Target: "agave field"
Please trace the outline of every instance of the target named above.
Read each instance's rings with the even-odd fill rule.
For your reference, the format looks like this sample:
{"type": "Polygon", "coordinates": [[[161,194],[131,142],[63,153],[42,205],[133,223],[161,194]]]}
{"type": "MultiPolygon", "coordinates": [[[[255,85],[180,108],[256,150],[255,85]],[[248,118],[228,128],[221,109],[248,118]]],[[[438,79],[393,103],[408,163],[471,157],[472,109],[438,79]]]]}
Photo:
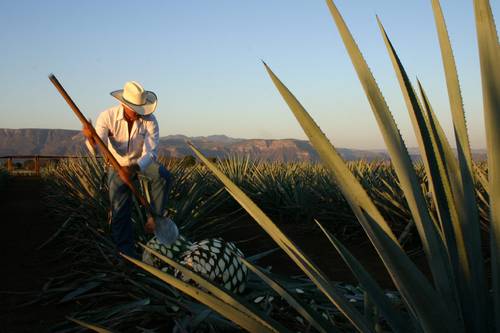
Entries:
{"type": "Polygon", "coordinates": [[[457,72],[443,14],[438,0],[431,0],[441,49],[455,136],[452,142],[445,136],[422,85],[417,81],[418,94],[379,19],[379,27],[409,112],[420,149],[421,163],[413,163],[388,106],[347,26],[332,0],[326,0],[328,7],[371,106],[392,161],[346,163],[305,109],[266,63],[264,68],[321,158],[321,164],[294,163],[290,164],[271,163],[233,156],[219,161],[208,160],[195,146],[189,145],[201,163],[189,166],[181,161],[163,161],[175,176],[170,203],[170,214],[179,226],[182,237],[168,248],[143,234],[144,212],[137,204],[134,214],[139,249],[144,249],[143,260],[117,255],[108,236],[108,204],[104,162],[93,158],[64,162],[46,169],[47,201],[63,224],[53,238],[65,238],[66,249],[61,255],[72,264],[67,275],[49,280],[35,301],[79,304],[68,321],[54,329],[59,332],[77,331],[81,325],[99,332],[120,331],[149,332],[216,332],[245,330],[253,332],[384,332],[500,332],[500,116],[500,47],[488,0],[474,0],[488,152],[488,163],[477,164],[472,160],[457,72]],[[304,230],[321,230],[320,236],[329,243],[322,251],[342,259],[356,279],[344,284],[320,268],[327,264],[310,255],[284,231],[298,226],[304,230]],[[350,251],[362,238],[371,244],[391,280],[390,291],[350,251]],[[285,254],[302,274],[294,275],[259,264],[274,251],[285,254]],[[241,231],[245,222],[260,226],[270,251],[255,251],[253,236],[241,231]],[[425,264],[416,264],[410,254],[420,251],[425,264]]]}
{"type": "MultiPolygon", "coordinates": [[[[208,316],[207,309],[192,302],[161,281],[152,282],[151,278],[135,270],[121,266],[108,236],[108,202],[105,178],[106,167],[100,159],[86,158],[62,161],[45,169],[44,174],[48,202],[54,215],[64,222],[61,229],[54,237],[64,238],[68,248],[62,256],[73,263],[75,272],[52,280],[38,297],[42,302],[89,303],[75,313],[75,320],[81,324],[92,323],[121,331],[141,323],[144,328],[164,327],[173,318],[178,318],[176,325],[189,331],[206,330],[208,325],[219,330],[223,327],[229,331],[237,329],[217,315],[212,321],[187,319],[208,316]]],[[[335,182],[321,164],[252,161],[245,157],[232,156],[217,162],[217,166],[252,197],[254,201],[286,230],[316,228],[314,218],[325,224],[330,232],[350,245],[359,241],[362,230],[355,221],[355,217],[335,182]]],[[[189,165],[180,161],[162,161],[174,173],[176,181],[171,192],[170,211],[181,230],[182,237],[174,247],[162,247],[153,239],[143,234],[141,209],[137,206],[134,216],[140,241],[166,257],[185,265],[182,259],[183,252],[194,252],[210,240],[213,244],[222,234],[226,241],[237,239],[248,260],[256,260],[266,256],[267,249],[255,250],[254,242],[261,244],[263,240],[245,241],[246,235],[239,232],[245,224],[252,223],[246,214],[219,184],[204,164],[189,165]]],[[[406,244],[407,252],[420,252],[421,248],[407,204],[400,199],[403,194],[391,165],[386,162],[358,162],[349,163],[349,168],[359,181],[370,190],[370,196],[397,232],[401,242],[406,244]]],[[[309,327],[299,312],[291,311],[278,294],[261,280],[250,274],[239,296],[271,313],[283,317],[297,329],[309,327]]],[[[315,304],[340,327],[349,327],[335,308],[324,301],[315,286],[301,277],[290,278],[287,271],[273,270],[266,267],[267,272],[299,297],[315,304]]],[[[354,281],[344,283],[339,281],[334,285],[355,304],[364,306],[364,290],[354,281]]],[[[145,261],[168,273],[173,273],[161,259],[146,255],[145,261]]],[[[422,165],[415,165],[422,188],[428,187],[422,165]]],[[[478,184],[477,190],[478,198],[487,198],[485,189],[478,184]]],[[[385,290],[393,301],[401,302],[397,292],[385,290]]],[[[61,324],[59,332],[71,331],[75,328],[68,324],[61,324]]],[[[475,166],[479,177],[487,171],[483,164],[475,166]]],[[[485,231],[489,227],[485,219],[484,224],[485,231]]],[[[486,199],[484,211],[488,211],[486,199]]]]}
{"type": "MultiPolygon", "coordinates": [[[[192,316],[209,316],[206,307],[200,306],[179,294],[167,284],[160,281],[151,282],[151,278],[135,270],[116,271],[116,266],[121,267],[108,236],[108,201],[105,177],[106,167],[100,158],[69,159],[52,165],[44,170],[47,200],[53,214],[64,222],[60,230],[52,239],[63,238],[68,246],[62,256],[74,264],[74,273],[53,279],[37,298],[44,302],[79,302],[86,299],[92,312],[84,309],[75,313],[75,319],[122,330],[141,322],[150,329],[174,318],[179,318],[176,324],[188,330],[205,330],[207,325],[234,330],[234,326],[212,313],[213,321],[191,321],[192,316]],[[126,320],[119,315],[109,316],[117,308],[123,310],[126,320]],[[133,290],[137,294],[135,298],[125,296],[133,290]],[[166,295],[172,302],[166,302],[166,295]],[[131,307],[123,307],[124,302],[131,307]],[[104,294],[105,298],[96,298],[104,294]],[[99,299],[99,304],[92,303],[99,299]]],[[[327,170],[319,164],[252,161],[246,157],[231,156],[216,163],[218,167],[243,188],[272,216],[285,228],[316,229],[313,218],[324,221],[330,231],[346,241],[358,239],[362,231],[355,221],[355,217],[327,170]]],[[[143,233],[143,213],[138,205],[133,216],[139,242],[149,246],[167,257],[185,265],[181,256],[187,252],[194,252],[205,244],[216,244],[221,235],[230,247],[233,240],[246,254],[246,260],[256,261],[269,253],[273,246],[262,247],[263,240],[241,232],[244,226],[252,223],[247,214],[223,188],[207,167],[202,164],[191,165],[180,161],[162,161],[174,173],[175,183],[172,189],[169,210],[180,229],[182,237],[174,247],[162,247],[143,233]]],[[[414,233],[407,208],[399,199],[400,189],[391,166],[385,162],[360,162],[348,165],[360,181],[375,189],[372,194],[403,238],[410,239],[414,233]]],[[[239,291],[240,296],[270,312],[279,312],[297,327],[307,327],[299,314],[290,310],[269,286],[250,273],[239,291]]],[[[313,285],[302,278],[289,278],[286,271],[272,270],[266,267],[270,274],[276,274],[282,283],[298,291],[300,296],[321,304],[321,296],[313,285]]],[[[357,285],[339,283],[338,287],[353,300],[362,304],[362,291],[357,285]]],[[[153,256],[146,255],[145,260],[161,270],[172,272],[165,263],[153,256]]],[[[338,316],[336,309],[325,302],[325,315],[338,316]]],[[[72,331],[71,325],[62,324],[59,331],[72,331]]],[[[240,261],[237,266],[246,273],[247,269],[240,261]]],[[[227,272],[237,276],[238,268],[231,271],[229,266],[227,272]]],[[[412,250],[418,250],[420,245],[410,242],[413,246],[412,250]]]]}

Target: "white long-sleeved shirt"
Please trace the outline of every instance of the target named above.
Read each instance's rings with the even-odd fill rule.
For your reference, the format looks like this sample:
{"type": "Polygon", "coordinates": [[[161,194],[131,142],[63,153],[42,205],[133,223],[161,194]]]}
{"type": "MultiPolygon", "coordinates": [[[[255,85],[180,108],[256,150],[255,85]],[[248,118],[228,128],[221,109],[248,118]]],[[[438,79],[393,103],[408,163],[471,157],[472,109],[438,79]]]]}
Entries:
{"type": "MultiPolygon", "coordinates": [[[[141,170],[147,168],[153,160],[156,160],[159,141],[159,127],[156,118],[152,115],[144,116],[135,120],[129,135],[128,124],[124,116],[123,106],[121,104],[103,111],[98,117],[94,127],[97,133],[117,160],[120,165],[124,166],[128,166],[134,163],[138,164],[141,170]]],[[[91,153],[95,155],[95,149],[87,140],[86,145],[91,153]]]]}

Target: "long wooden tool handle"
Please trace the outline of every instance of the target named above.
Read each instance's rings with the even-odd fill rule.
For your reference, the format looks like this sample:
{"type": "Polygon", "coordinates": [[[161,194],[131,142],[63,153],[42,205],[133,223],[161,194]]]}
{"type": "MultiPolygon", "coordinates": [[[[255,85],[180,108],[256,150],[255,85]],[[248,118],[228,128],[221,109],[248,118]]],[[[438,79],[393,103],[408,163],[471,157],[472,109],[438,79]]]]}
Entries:
{"type": "Polygon", "coordinates": [[[97,134],[93,126],[85,117],[57,79],[54,74],[50,74],[49,77],[50,80],[63,97],[79,119],[83,125],[87,126],[90,130],[94,139],[99,147],[102,153],[106,156],[113,166],[118,172],[122,167],[108,149],[106,145],[97,134]]]}
{"type": "MultiPolygon", "coordinates": [[[[49,77],[50,80],[63,97],[79,119],[83,125],[87,126],[90,130],[94,139],[99,147],[101,151],[108,159],[117,172],[122,170],[122,166],[118,162],[111,152],[109,150],[106,145],[99,136],[92,125],[85,117],[57,79],[54,74],[50,74],[49,77]]],[[[145,199],[131,182],[125,182],[126,184],[131,190],[136,197],[151,215],[155,215],[146,199],[145,199]]]]}

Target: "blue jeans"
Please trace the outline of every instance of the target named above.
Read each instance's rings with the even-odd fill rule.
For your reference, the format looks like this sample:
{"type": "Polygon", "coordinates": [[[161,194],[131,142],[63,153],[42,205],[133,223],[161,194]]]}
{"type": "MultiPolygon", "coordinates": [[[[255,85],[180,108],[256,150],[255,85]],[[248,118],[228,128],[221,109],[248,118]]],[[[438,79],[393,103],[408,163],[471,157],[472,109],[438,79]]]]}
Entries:
{"type": "MultiPolygon", "coordinates": [[[[111,168],[108,172],[108,178],[109,194],[111,206],[111,233],[112,239],[119,251],[127,255],[137,258],[138,256],[135,249],[135,237],[134,228],[131,220],[133,200],[131,190],[123,182],[116,171],[111,168]]],[[[162,165],[154,161],[145,169],[139,173],[148,179],[148,190],[151,196],[151,206],[153,210],[157,215],[162,216],[166,210],[169,193],[173,182],[171,173],[162,165]]]]}

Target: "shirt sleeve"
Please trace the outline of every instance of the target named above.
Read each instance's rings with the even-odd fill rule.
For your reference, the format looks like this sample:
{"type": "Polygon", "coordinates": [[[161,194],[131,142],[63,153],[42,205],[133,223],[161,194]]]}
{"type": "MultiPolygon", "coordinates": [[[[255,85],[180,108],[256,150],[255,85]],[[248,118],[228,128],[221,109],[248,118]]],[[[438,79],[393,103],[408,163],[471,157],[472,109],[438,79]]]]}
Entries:
{"type": "MultiPolygon", "coordinates": [[[[107,147],[108,144],[108,136],[109,132],[108,119],[108,112],[104,111],[98,117],[96,122],[94,126],[96,132],[107,147]]],[[[87,139],[85,143],[90,153],[95,156],[96,155],[96,151],[94,146],[93,146],[87,139]]]]}
{"type": "Polygon", "coordinates": [[[136,161],[139,166],[141,171],[144,171],[153,161],[157,159],[158,148],[159,142],[159,126],[157,121],[154,115],[150,120],[146,122],[146,134],[144,140],[144,144],[142,153],[141,157],[136,161]]]}

